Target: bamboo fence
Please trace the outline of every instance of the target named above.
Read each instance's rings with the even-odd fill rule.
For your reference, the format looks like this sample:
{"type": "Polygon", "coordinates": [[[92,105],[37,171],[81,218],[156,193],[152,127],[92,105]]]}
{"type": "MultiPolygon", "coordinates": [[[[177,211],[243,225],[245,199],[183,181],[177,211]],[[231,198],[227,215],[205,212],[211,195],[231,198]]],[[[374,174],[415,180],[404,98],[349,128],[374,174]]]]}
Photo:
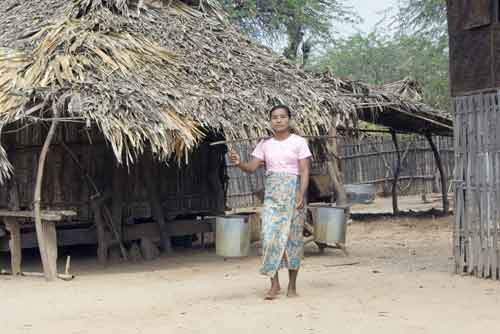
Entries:
{"type": "MultiPolygon", "coordinates": [[[[376,184],[379,196],[390,196],[393,177],[397,159],[397,153],[390,136],[374,136],[362,135],[358,138],[348,137],[342,137],[338,139],[338,149],[342,172],[345,184],[376,184]]],[[[421,136],[401,136],[400,141],[400,147],[402,159],[402,166],[398,184],[398,195],[406,195],[427,194],[441,191],[439,175],[432,151],[426,139],[421,136]]],[[[261,169],[254,175],[246,175],[228,162],[228,171],[229,181],[227,197],[227,206],[233,208],[241,208],[259,205],[259,196],[262,192],[264,175],[261,169]]],[[[453,139],[446,137],[433,137],[441,155],[446,175],[448,175],[448,182],[452,179],[454,164],[453,139]]],[[[315,153],[310,175],[327,175],[326,162],[327,158],[315,153]]],[[[240,152],[243,159],[249,159],[255,142],[250,143],[246,142],[235,145],[234,149],[240,152]]],[[[311,148],[316,152],[316,144],[310,143],[311,148]]]]}
{"type": "Polygon", "coordinates": [[[455,158],[456,162],[455,189],[455,204],[454,255],[457,273],[466,273],[484,278],[499,279],[499,263],[498,248],[500,185],[500,137],[497,132],[500,125],[500,115],[499,111],[500,93],[489,93],[455,98],[454,102],[455,132],[455,158]]]}

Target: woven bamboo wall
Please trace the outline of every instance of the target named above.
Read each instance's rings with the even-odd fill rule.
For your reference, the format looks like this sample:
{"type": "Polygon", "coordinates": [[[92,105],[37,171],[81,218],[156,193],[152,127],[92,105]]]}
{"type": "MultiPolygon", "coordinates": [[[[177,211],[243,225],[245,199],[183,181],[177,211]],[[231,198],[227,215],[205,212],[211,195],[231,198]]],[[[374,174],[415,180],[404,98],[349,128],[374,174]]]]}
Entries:
{"type": "MultiPolygon", "coordinates": [[[[113,186],[113,176],[116,171],[116,162],[111,150],[99,133],[95,130],[88,132],[79,126],[66,126],[59,131],[50,151],[46,165],[42,197],[42,208],[53,209],[73,209],[78,211],[77,221],[87,221],[92,219],[89,201],[93,193],[81,171],[60,144],[64,135],[64,140],[98,186],[100,192],[111,191],[113,186]]],[[[159,183],[160,200],[167,217],[200,213],[221,213],[224,208],[223,177],[224,161],[224,152],[217,147],[212,147],[205,143],[189,156],[189,164],[172,162],[167,166],[156,163],[159,170],[159,177],[155,182],[159,183]]],[[[4,136],[3,141],[7,148],[9,157],[15,168],[15,178],[19,190],[20,204],[22,208],[30,208],[32,204],[38,156],[45,136],[45,131],[32,127],[19,132],[4,136]]],[[[142,163],[138,162],[127,169],[122,169],[123,219],[149,217],[151,213],[145,182],[145,177],[151,177],[150,173],[142,163]]],[[[6,187],[0,187],[0,207],[6,207],[8,202],[8,192],[6,187]]]]}
{"type": "MultiPolygon", "coordinates": [[[[376,184],[380,195],[389,195],[391,189],[393,176],[397,157],[394,146],[390,136],[363,136],[358,139],[354,138],[339,138],[338,145],[344,182],[348,184],[365,183],[376,184]]],[[[439,175],[432,151],[426,139],[418,136],[398,136],[402,153],[402,168],[398,185],[399,194],[410,195],[434,192],[440,192],[439,175]]],[[[257,175],[248,176],[235,167],[228,164],[229,184],[227,205],[232,208],[240,208],[258,205],[259,201],[257,193],[263,189],[263,170],[259,171],[257,175]]],[[[452,179],[454,164],[453,142],[452,138],[442,137],[435,137],[435,142],[439,149],[448,179],[452,179]]],[[[311,170],[311,175],[327,175],[325,158],[316,153],[311,170]]],[[[250,144],[241,144],[235,147],[241,154],[244,159],[250,159],[250,154],[255,143],[250,144]]],[[[310,147],[315,151],[320,151],[314,144],[310,142],[310,147]]]]}
{"type": "Polygon", "coordinates": [[[498,132],[500,127],[500,93],[490,93],[454,98],[456,168],[455,201],[454,254],[457,273],[469,273],[479,277],[499,279],[499,263],[498,244],[500,213],[499,207],[500,199],[500,136],[498,132]]]}

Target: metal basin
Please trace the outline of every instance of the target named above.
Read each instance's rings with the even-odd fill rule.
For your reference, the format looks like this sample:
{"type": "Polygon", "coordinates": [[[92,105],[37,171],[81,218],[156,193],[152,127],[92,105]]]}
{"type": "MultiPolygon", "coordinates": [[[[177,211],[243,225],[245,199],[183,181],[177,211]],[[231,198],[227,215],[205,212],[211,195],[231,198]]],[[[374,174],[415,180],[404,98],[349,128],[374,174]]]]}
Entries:
{"type": "Polygon", "coordinates": [[[345,189],[350,203],[360,203],[367,204],[372,203],[375,199],[376,190],[376,186],[372,184],[346,184],[345,189]]]}
{"type": "Polygon", "coordinates": [[[225,257],[241,257],[248,256],[250,248],[250,225],[248,221],[248,216],[222,216],[216,218],[216,254],[225,257]]]}
{"type": "Polygon", "coordinates": [[[347,208],[337,207],[329,205],[315,205],[310,208],[313,214],[314,220],[314,230],[315,242],[323,243],[330,245],[339,244],[345,245],[346,239],[347,212],[347,208]]]}

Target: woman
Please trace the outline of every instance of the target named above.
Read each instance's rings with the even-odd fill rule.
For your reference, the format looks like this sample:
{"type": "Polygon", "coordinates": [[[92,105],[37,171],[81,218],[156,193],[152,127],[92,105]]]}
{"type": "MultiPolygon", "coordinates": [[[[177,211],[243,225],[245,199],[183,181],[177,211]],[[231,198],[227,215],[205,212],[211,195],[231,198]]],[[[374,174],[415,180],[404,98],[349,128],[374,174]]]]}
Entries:
{"type": "Polygon", "coordinates": [[[271,278],[271,287],[265,299],[275,299],[280,291],[278,272],[280,268],[287,268],[289,272],[289,282],[287,296],[292,297],[297,296],[296,287],[296,281],[303,251],[303,238],[302,234],[305,215],[305,196],[309,181],[309,160],[311,153],[305,139],[290,132],[291,111],[286,105],[274,106],[270,112],[271,124],[275,136],[259,142],[252,154],[253,158],[250,162],[242,163],[239,156],[235,151],[230,154],[232,162],[242,170],[248,173],[253,173],[265,162],[266,170],[265,195],[262,213],[262,239],[263,253],[261,273],[271,278]]]}

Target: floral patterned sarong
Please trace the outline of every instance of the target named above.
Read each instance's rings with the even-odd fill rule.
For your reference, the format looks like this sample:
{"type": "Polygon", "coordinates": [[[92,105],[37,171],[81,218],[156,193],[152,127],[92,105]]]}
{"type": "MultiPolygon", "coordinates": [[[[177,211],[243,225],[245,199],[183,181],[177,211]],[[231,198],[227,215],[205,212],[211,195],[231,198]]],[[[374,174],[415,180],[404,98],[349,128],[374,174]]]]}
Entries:
{"type": "Polygon", "coordinates": [[[305,215],[305,210],[296,210],[296,196],[299,185],[299,179],[297,175],[271,172],[266,176],[264,205],[262,213],[262,265],[260,272],[264,275],[272,277],[282,268],[286,268],[290,270],[299,270],[303,252],[303,226],[305,215]]]}

